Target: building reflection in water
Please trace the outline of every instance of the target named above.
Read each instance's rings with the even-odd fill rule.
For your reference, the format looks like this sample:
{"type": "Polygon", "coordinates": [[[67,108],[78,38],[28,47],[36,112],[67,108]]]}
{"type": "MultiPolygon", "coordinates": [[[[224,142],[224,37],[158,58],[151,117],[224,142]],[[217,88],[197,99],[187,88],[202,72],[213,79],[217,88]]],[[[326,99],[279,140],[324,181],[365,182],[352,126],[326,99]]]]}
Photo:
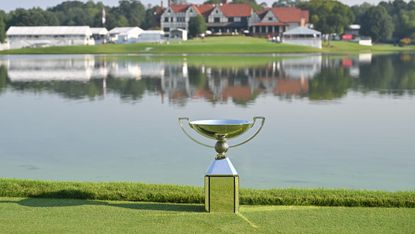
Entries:
{"type": "MultiPolygon", "coordinates": [[[[360,76],[362,67],[364,74],[373,73],[371,64],[386,64],[391,63],[378,58],[374,60],[371,54],[362,54],[354,56],[325,56],[317,55],[299,55],[281,58],[275,57],[269,61],[262,64],[249,66],[234,65],[224,66],[212,65],[200,63],[192,63],[191,57],[176,57],[176,60],[168,60],[161,57],[149,57],[127,56],[123,57],[82,55],[74,56],[65,55],[31,56],[9,56],[0,58],[0,66],[5,67],[7,71],[7,86],[14,87],[18,86],[19,91],[34,89],[36,83],[36,90],[43,85],[48,90],[66,93],[65,89],[85,89],[77,93],[88,92],[85,96],[91,97],[98,96],[104,96],[109,92],[116,93],[122,98],[141,98],[145,92],[152,92],[160,95],[162,102],[184,104],[190,99],[203,99],[213,103],[231,101],[235,103],[244,105],[254,100],[260,95],[270,95],[284,98],[321,97],[332,97],[339,98],[350,88],[355,85],[349,79],[354,78],[367,79],[360,76]],[[338,91],[339,95],[332,95],[333,91],[338,91]],[[327,93],[327,95],[316,94],[315,92],[327,93]],[[92,87],[82,88],[82,84],[92,87]]],[[[369,80],[360,82],[372,85],[369,80]]],[[[75,95],[63,95],[68,98],[75,95]]],[[[405,61],[413,61],[407,57],[405,61]]]]}

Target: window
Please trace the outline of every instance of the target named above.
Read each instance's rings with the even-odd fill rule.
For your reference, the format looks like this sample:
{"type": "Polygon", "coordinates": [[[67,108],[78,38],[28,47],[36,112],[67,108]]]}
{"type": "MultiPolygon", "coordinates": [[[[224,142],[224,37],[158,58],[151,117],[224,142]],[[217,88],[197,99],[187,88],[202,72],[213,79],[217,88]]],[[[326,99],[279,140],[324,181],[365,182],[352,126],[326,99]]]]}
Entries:
{"type": "Polygon", "coordinates": [[[215,23],[219,23],[220,22],[220,18],[219,17],[215,17],[214,20],[215,23]]]}
{"type": "Polygon", "coordinates": [[[229,17],[228,20],[228,22],[234,22],[234,18],[233,17],[229,17]]]}
{"type": "Polygon", "coordinates": [[[176,21],[177,19],[177,22],[185,22],[185,17],[177,17],[176,21]]]}
{"type": "Polygon", "coordinates": [[[168,22],[169,20],[168,16],[167,18],[166,16],[164,19],[164,22],[168,22]]]}
{"type": "Polygon", "coordinates": [[[273,17],[268,17],[268,21],[273,21],[273,17]]]}
{"type": "Polygon", "coordinates": [[[170,22],[173,22],[173,17],[171,17],[170,20],[170,22]]]}

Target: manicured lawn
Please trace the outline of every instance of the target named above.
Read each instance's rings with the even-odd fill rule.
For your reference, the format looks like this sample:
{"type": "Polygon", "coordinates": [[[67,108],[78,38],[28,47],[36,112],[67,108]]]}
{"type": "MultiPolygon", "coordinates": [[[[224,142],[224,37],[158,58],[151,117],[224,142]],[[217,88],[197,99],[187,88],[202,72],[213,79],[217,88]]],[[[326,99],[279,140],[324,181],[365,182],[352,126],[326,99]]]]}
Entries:
{"type": "Polygon", "coordinates": [[[202,39],[196,39],[183,42],[177,42],[166,44],[149,43],[127,44],[112,44],[92,46],[71,46],[59,47],[37,48],[29,48],[5,51],[0,51],[0,54],[109,54],[120,53],[124,54],[128,53],[133,54],[242,54],[259,54],[282,53],[311,53],[315,52],[334,53],[348,53],[371,52],[415,51],[415,46],[401,47],[390,45],[376,45],[372,47],[362,46],[355,43],[332,41],[330,46],[326,46],[322,49],[276,43],[271,43],[262,38],[256,38],[240,36],[233,37],[213,37],[202,39]]]}
{"type": "Polygon", "coordinates": [[[240,214],[204,213],[202,205],[196,204],[178,204],[107,201],[56,199],[21,198],[0,198],[0,233],[7,233],[413,233],[415,229],[415,208],[363,208],[292,206],[242,206],[240,214]]]}

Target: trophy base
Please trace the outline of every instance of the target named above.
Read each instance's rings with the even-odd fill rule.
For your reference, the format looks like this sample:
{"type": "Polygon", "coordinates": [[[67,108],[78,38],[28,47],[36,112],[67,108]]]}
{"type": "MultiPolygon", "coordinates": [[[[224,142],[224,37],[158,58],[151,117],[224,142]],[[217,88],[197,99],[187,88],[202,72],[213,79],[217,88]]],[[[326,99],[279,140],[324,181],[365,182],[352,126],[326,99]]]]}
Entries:
{"type": "Polygon", "coordinates": [[[205,194],[205,210],[208,212],[217,212],[238,213],[239,209],[239,177],[236,171],[231,162],[227,157],[223,159],[218,159],[214,160],[209,168],[204,180],[205,194]]]}

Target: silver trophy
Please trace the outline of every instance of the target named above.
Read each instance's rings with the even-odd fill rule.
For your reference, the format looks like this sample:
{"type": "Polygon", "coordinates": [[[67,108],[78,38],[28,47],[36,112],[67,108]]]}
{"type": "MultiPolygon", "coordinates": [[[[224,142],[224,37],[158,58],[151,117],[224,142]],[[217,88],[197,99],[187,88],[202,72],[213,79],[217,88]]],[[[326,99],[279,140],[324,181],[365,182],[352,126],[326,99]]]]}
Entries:
{"type": "Polygon", "coordinates": [[[191,121],[186,117],[180,117],[179,122],[180,126],[184,133],[193,141],[203,146],[215,149],[217,153],[215,159],[211,164],[208,169],[205,176],[205,210],[208,212],[232,212],[237,213],[239,209],[239,177],[237,172],[229,158],[226,157],[226,153],[228,149],[243,145],[253,139],[261,130],[265,121],[265,117],[254,117],[253,121],[241,120],[203,120],[191,121]],[[239,136],[254,126],[258,119],[261,121],[260,127],[258,129],[250,138],[238,144],[232,145],[228,145],[227,140],[239,136]],[[185,120],[188,122],[190,127],[200,134],[210,139],[216,140],[216,144],[214,146],[203,143],[191,136],[185,129],[183,124],[185,120]]]}

